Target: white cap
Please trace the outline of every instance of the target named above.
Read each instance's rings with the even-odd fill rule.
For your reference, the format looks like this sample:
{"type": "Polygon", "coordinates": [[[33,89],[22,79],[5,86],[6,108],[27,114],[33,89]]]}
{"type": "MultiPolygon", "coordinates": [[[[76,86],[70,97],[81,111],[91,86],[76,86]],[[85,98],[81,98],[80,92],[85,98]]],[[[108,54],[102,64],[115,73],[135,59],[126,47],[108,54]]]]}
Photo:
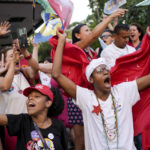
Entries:
{"type": "Polygon", "coordinates": [[[102,64],[106,65],[107,66],[106,62],[104,58],[100,58],[96,59],[93,59],[86,68],[85,74],[88,81],[90,80],[90,77],[93,72],[95,68],[102,64]]]}

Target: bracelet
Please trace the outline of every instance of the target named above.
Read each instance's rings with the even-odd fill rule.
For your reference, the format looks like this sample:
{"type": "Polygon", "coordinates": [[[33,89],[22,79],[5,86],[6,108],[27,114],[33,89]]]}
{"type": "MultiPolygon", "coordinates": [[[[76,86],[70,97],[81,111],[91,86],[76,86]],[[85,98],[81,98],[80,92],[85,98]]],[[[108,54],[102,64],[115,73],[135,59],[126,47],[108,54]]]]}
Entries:
{"type": "Polygon", "coordinates": [[[32,58],[32,54],[30,54],[29,56],[23,57],[27,60],[28,60],[32,58]]]}

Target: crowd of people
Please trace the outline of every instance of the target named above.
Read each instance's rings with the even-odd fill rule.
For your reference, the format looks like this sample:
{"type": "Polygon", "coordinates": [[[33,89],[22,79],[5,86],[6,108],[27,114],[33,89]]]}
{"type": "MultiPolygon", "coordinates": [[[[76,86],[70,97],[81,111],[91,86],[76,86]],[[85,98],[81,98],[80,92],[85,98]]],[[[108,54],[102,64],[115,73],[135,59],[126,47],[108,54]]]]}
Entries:
{"type": "MultiPolygon", "coordinates": [[[[70,78],[63,74],[63,63],[65,52],[67,46],[66,33],[59,29],[56,32],[56,37],[57,43],[53,60],[49,56],[39,63],[38,56],[39,44],[32,43],[33,47],[32,54],[25,48],[21,48],[18,39],[13,40],[11,45],[2,46],[0,50],[0,150],[48,150],[133,150],[137,149],[142,150],[142,146],[141,133],[134,138],[134,133],[132,108],[140,99],[139,93],[150,86],[150,73],[142,77],[129,82],[124,82],[111,87],[111,77],[110,72],[111,68],[115,66],[117,59],[121,57],[141,50],[142,41],[144,33],[141,27],[136,22],[130,25],[117,23],[118,19],[126,13],[127,9],[118,9],[117,11],[108,16],[103,16],[102,22],[100,23],[91,31],[86,24],[78,24],[72,31],[72,43],[69,43],[78,50],[77,55],[80,51],[87,65],[80,68],[85,70],[84,75],[90,88],[86,88],[76,84],[70,78]],[[91,45],[97,38],[101,38],[105,46],[94,50],[91,45]],[[21,61],[25,61],[29,66],[23,67],[21,61]],[[110,24],[113,20],[113,25],[110,24]]],[[[11,32],[9,29],[11,25],[7,22],[0,23],[0,37],[11,32]]],[[[150,28],[148,25],[146,33],[150,39],[150,28]]],[[[69,70],[64,71],[69,73],[69,70]]]]}

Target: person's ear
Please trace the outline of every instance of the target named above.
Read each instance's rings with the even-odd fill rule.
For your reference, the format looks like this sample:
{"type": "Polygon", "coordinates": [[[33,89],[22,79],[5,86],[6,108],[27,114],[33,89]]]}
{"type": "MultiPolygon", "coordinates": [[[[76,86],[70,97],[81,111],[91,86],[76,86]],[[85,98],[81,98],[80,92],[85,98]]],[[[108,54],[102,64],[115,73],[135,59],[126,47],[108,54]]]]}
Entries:
{"type": "Polygon", "coordinates": [[[48,108],[52,105],[52,101],[51,100],[47,100],[49,101],[46,101],[46,107],[48,108]]]}
{"type": "Polygon", "coordinates": [[[94,82],[93,77],[91,75],[89,81],[92,85],[94,82]]]}
{"type": "Polygon", "coordinates": [[[75,33],[75,37],[80,40],[80,34],[79,33],[75,33]]]}

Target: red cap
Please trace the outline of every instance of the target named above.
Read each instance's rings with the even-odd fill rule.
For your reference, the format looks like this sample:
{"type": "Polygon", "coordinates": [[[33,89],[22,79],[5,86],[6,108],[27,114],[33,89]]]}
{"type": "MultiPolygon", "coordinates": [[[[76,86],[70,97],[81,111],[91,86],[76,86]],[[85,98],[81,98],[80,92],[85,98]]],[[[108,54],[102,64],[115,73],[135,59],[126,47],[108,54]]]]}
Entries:
{"type": "Polygon", "coordinates": [[[53,100],[53,94],[49,87],[45,85],[39,84],[38,84],[34,87],[29,87],[25,89],[24,88],[23,94],[28,97],[29,94],[34,90],[41,92],[40,93],[49,97],[52,102],[53,100]]]}

